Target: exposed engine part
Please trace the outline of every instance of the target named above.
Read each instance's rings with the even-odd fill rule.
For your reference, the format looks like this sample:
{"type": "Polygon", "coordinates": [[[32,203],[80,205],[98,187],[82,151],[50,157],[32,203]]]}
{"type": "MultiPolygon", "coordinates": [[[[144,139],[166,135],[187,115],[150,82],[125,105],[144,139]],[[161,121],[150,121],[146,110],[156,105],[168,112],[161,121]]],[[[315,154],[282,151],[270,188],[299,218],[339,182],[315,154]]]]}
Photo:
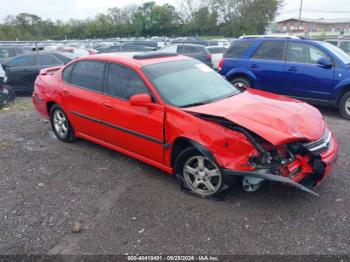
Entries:
{"type": "Polygon", "coordinates": [[[264,180],[260,178],[245,176],[242,181],[243,189],[247,192],[254,192],[258,190],[261,187],[262,183],[264,180]]]}

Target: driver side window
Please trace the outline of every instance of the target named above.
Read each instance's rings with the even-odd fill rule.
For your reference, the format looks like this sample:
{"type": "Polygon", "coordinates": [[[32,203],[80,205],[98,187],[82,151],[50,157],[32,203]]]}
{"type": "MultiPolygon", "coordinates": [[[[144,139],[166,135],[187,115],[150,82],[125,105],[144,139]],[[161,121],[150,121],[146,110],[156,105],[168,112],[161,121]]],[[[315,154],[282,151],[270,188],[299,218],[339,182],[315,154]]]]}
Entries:
{"type": "Polygon", "coordinates": [[[299,43],[298,43],[293,42],[289,44],[287,57],[287,61],[292,62],[310,64],[317,64],[317,62],[320,58],[325,57],[331,60],[332,60],[330,56],[329,56],[324,52],[320,49],[316,47],[309,44],[299,43]]]}
{"type": "Polygon", "coordinates": [[[151,93],[137,72],[128,67],[117,64],[112,64],[112,63],[108,65],[108,73],[106,83],[106,88],[105,92],[110,95],[120,98],[124,99],[128,99],[133,95],[146,93],[151,95],[151,93]]]}

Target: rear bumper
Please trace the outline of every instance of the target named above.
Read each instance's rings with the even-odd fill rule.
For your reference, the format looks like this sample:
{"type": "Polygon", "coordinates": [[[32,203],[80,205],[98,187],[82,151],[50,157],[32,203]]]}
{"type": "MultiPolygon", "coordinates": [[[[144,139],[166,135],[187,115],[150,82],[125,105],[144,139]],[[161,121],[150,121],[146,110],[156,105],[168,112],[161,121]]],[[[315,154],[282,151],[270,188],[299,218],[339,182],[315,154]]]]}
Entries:
{"type": "Polygon", "coordinates": [[[34,94],[32,96],[32,101],[36,110],[43,116],[46,118],[49,118],[48,112],[47,111],[46,104],[44,100],[38,97],[34,94]]]}

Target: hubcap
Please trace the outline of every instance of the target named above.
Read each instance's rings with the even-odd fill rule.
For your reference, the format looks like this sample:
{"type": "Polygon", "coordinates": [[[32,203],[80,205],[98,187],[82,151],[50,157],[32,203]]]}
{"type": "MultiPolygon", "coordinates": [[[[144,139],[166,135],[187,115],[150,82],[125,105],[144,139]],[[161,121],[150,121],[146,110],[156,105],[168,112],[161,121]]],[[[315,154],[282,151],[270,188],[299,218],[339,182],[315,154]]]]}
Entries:
{"type": "Polygon", "coordinates": [[[236,82],[238,83],[234,83],[234,86],[238,88],[247,88],[247,85],[245,83],[241,82],[236,82]]]}
{"type": "Polygon", "coordinates": [[[345,104],[345,109],[347,114],[350,115],[350,99],[349,97],[345,104]]]}
{"type": "Polygon", "coordinates": [[[67,136],[68,132],[68,127],[67,120],[65,116],[62,111],[58,110],[57,109],[54,113],[53,120],[54,128],[56,132],[56,133],[60,138],[64,138],[67,136]]]}
{"type": "Polygon", "coordinates": [[[202,156],[194,156],[187,160],[184,166],[183,175],[184,173],[184,178],[191,190],[198,194],[202,196],[207,196],[215,194],[219,189],[222,183],[220,171],[216,164],[202,156]]]}

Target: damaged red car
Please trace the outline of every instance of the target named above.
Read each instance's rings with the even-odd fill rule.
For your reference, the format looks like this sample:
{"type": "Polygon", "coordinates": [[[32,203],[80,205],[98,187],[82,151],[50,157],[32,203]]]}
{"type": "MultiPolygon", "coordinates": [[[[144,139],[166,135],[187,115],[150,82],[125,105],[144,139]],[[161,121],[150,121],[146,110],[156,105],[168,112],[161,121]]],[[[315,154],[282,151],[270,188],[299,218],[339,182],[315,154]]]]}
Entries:
{"type": "Polygon", "coordinates": [[[240,90],[233,86],[213,70],[196,60],[175,54],[154,52],[142,54],[112,54],[94,55],[78,59],[63,67],[43,69],[35,82],[35,91],[33,95],[33,102],[37,110],[44,116],[50,119],[55,134],[61,140],[70,142],[78,138],[83,138],[138,159],[176,176],[184,189],[204,197],[217,196],[230,187],[234,181],[241,181],[243,188],[247,191],[256,191],[265,180],[292,186],[316,195],[310,188],[318,184],[329,175],[336,161],[338,148],[335,136],[327,126],[319,111],[306,103],[289,98],[252,89],[240,90]]]}

